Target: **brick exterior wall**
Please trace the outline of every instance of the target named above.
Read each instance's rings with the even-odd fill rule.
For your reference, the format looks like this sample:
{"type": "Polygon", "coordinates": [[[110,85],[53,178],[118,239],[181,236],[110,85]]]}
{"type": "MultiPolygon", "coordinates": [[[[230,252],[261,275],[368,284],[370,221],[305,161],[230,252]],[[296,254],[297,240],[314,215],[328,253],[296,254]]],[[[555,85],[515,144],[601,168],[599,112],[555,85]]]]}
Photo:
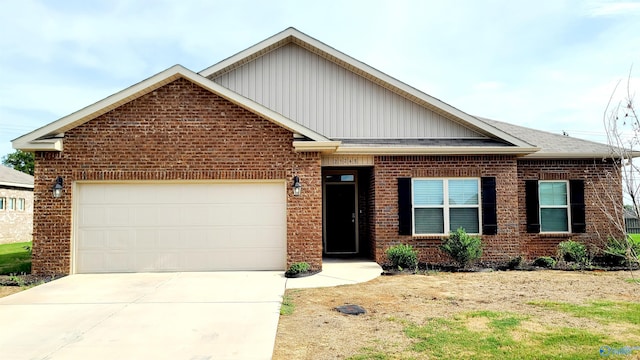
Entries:
{"type": "Polygon", "coordinates": [[[303,185],[301,197],[293,197],[292,192],[287,190],[287,267],[291,262],[308,261],[314,269],[321,269],[322,253],[322,221],[321,166],[319,153],[295,153],[292,144],[292,133],[184,79],[179,79],[66,132],[63,152],[36,152],[33,266],[34,273],[70,273],[72,258],[72,216],[73,182],[84,180],[126,181],[135,180],[157,181],[178,180],[238,180],[281,179],[290,183],[293,176],[298,175],[303,185]],[[55,200],[51,195],[51,188],[57,176],[64,178],[64,196],[55,200]]]}
{"type": "Polygon", "coordinates": [[[18,242],[26,242],[32,240],[33,226],[33,191],[19,188],[10,187],[8,188],[0,188],[0,197],[5,199],[4,209],[0,209],[0,244],[18,242]],[[10,198],[16,198],[16,208],[12,210],[7,209],[10,198]],[[24,199],[25,203],[24,210],[18,210],[18,199],[24,199]]]}
{"type": "Polygon", "coordinates": [[[622,184],[619,176],[608,177],[603,174],[607,172],[618,175],[619,171],[617,166],[610,161],[596,160],[518,160],[518,182],[519,190],[518,195],[520,218],[519,224],[520,240],[525,254],[530,260],[540,256],[556,256],[558,243],[570,239],[588,244],[595,250],[602,249],[606,242],[608,236],[614,236],[620,238],[621,234],[605,215],[603,209],[610,214],[616,214],[615,207],[619,209],[619,223],[622,224],[622,184]],[[531,233],[526,232],[526,223],[525,180],[573,180],[581,179],[585,181],[585,199],[586,233],[564,234],[560,236],[531,233]]]}
{"type": "MultiPolygon", "coordinates": [[[[442,240],[440,236],[416,236],[398,234],[398,202],[397,179],[401,177],[475,177],[496,176],[498,231],[497,235],[483,235],[484,250],[481,262],[500,263],[521,255],[530,260],[540,256],[552,256],[556,254],[558,243],[571,238],[575,240],[601,246],[601,239],[609,234],[617,234],[604,216],[596,198],[596,189],[613,189],[620,205],[622,200],[620,181],[613,178],[604,179],[602,175],[605,171],[617,171],[616,165],[599,160],[569,161],[540,160],[536,161],[519,159],[512,156],[377,156],[372,174],[372,189],[369,200],[375,209],[370,222],[370,236],[375,240],[372,251],[377,262],[382,263],[386,262],[384,251],[390,246],[399,243],[407,243],[417,248],[420,261],[430,263],[450,263],[449,258],[438,249],[442,240]],[[569,234],[561,236],[552,236],[541,234],[530,234],[526,232],[525,179],[584,179],[587,232],[583,234],[569,234]]],[[[609,202],[606,206],[611,214],[616,203],[609,202]]]]}
{"type": "Polygon", "coordinates": [[[517,255],[521,252],[520,246],[516,241],[518,229],[518,201],[516,184],[517,165],[515,157],[507,156],[377,156],[375,160],[374,172],[375,184],[375,222],[374,229],[376,240],[374,252],[376,260],[381,264],[386,261],[384,252],[389,246],[400,243],[408,243],[417,248],[420,261],[431,263],[448,263],[448,259],[438,248],[442,241],[440,236],[428,237],[416,237],[398,234],[398,202],[397,177],[471,177],[496,176],[498,212],[498,235],[483,235],[484,248],[483,261],[501,261],[517,255]]]}

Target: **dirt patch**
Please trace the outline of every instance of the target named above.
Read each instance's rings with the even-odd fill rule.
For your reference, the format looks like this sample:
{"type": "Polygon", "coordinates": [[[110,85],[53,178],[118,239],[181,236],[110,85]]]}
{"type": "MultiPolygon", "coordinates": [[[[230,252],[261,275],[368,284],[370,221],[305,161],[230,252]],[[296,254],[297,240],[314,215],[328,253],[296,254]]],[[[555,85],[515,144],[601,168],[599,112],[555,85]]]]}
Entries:
{"type": "Polygon", "coordinates": [[[16,286],[0,286],[0,298],[22,291],[24,288],[16,286]]]}
{"type": "MultiPolygon", "coordinates": [[[[630,277],[630,272],[625,272],[500,271],[485,273],[438,273],[434,275],[404,275],[380,277],[367,283],[329,288],[294,290],[286,291],[295,305],[294,313],[280,318],[273,359],[342,359],[362,352],[363,348],[372,351],[382,347],[388,352],[401,352],[411,344],[402,331],[407,322],[422,323],[431,318],[444,317],[466,312],[482,310],[517,313],[543,319],[544,324],[532,320],[531,328],[544,333],[545,326],[575,326],[606,331],[601,324],[589,319],[582,319],[529,304],[533,301],[551,301],[577,303],[586,303],[597,300],[628,301],[640,302],[640,285],[624,281],[630,277]],[[367,310],[367,314],[356,316],[343,315],[335,311],[335,307],[346,304],[358,304],[367,310]]],[[[480,320],[474,320],[469,326],[481,328],[487,326],[480,320]]],[[[630,334],[629,340],[637,339],[637,334],[630,334]]],[[[640,272],[636,271],[635,276],[640,278],[640,272]]]]}

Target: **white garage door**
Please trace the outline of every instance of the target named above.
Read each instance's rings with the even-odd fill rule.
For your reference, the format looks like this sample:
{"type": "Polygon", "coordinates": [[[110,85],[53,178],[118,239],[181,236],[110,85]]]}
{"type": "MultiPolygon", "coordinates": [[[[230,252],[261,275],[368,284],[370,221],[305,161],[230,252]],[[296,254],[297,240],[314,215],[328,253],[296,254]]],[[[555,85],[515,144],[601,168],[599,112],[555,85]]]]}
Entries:
{"type": "Polygon", "coordinates": [[[75,206],[75,273],[240,270],[284,270],[286,259],[286,191],[284,182],[263,182],[259,183],[181,183],[175,184],[141,183],[112,184],[94,183],[78,184],[75,206]]]}

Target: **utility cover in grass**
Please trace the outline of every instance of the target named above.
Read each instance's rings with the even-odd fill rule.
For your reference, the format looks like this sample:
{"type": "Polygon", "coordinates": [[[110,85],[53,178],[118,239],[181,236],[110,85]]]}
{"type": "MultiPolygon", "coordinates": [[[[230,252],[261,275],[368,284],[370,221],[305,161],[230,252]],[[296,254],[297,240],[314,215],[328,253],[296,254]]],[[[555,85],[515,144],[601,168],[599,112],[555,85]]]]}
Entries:
{"type": "Polygon", "coordinates": [[[344,314],[351,315],[356,315],[365,314],[366,310],[360,306],[352,304],[348,304],[348,305],[339,306],[335,308],[338,311],[344,314]]]}

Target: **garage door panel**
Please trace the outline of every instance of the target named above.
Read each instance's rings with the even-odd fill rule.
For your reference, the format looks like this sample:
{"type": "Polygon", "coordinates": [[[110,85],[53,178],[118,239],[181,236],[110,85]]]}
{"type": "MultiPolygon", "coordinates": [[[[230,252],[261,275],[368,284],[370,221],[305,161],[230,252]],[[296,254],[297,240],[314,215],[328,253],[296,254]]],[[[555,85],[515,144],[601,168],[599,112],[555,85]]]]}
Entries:
{"type": "Polygon", "coordinates": [[[284,270],[286,258],[286,190],[283,183],[262,183],[138,184],[80,184],[77,208],[76,247],[75,272],[194,271],[227,270],[284,270]]]}
{"type": "Polygon", "coordinates": [[[130,208],[132,215],[132,225],[138,227],[155,226],[162,221],[159,218],[159,209],[156,207],[145,205],[135,205],[130,208]]]}
{"type": "Polygon", "coordinates": [[[80,263],[76,266],[82,267],[87,272],[97,273],[95,272],[106,272],[105,269],[109,269],[109,272],[132,272],[134,269],[133,260],[127,252],[109,252],[107,253],[103,251],[98,252],[96,251],[85,253],[82,259],[77,259],[80,263]]]}
{"type": "MultiPolygon", "coordinates": [[[[130,208],[123,206],[115,206],[106,208],[105,214],[105,218],[103,224],[111,227],[116,226],[124,227],[129,225],[131,220],[130,208]]],[[[95,221],[98,219],[93,219],[91,220],[95,221]]]]}

